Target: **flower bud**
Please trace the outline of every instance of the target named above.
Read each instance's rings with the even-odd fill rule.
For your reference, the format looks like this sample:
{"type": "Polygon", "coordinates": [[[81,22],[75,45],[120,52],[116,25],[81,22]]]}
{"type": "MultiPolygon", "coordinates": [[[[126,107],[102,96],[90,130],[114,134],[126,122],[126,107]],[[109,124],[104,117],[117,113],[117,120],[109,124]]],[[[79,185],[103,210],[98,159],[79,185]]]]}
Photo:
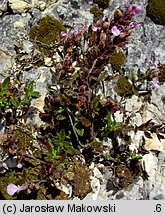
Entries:
{"type": "Polygon", "coordinates": [[[121,10],[117,9],[116,9],[114,13],[114,16],[117,18],[122,16],[122,14],[121,10]]]}
{"type": "Polygon", "coordinates": [[[104,20],[100,19],[96,22],[96,24],[98,27],[102,26],[103,21],[104,20]]]}
{"type": "Polygon", "coordinates": [[[105,22],[104,21],[103,26],[105,29],[109,28],[110,24],[110,22],[105,22]]]}
{"type": "Polygon", "coordinates": [[[132,9],[132,5],[128,2],[126,2],[125,5],[126,8],[131,9],[132,9]]]}
{"type": "Polygon", "coordinates": [[[129,29],[132,29],[136,27],[137,25],[137,23],[135,22],[131,22],[129,25],[129,29]]]}
{"type": "Polygon", "coordinates": [[[105,41],[107,37],[107,35],[103,32],[101,32],[100,36],[100,40],[103,41],[105,41]]]}
{"type": "Polygon", "coordinates": [[[134,10],[135,14],[136,14],[140,13],[142,9],[141,5],[137,6],[134,10]]]}

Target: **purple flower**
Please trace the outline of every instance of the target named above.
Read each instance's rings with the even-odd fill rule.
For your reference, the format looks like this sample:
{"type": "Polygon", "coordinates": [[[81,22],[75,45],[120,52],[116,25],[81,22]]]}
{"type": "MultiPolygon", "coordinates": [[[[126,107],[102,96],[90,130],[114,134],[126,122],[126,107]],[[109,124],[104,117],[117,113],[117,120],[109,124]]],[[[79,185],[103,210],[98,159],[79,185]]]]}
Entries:
{"type": "Polygon", "coordinates": [[[60,33],[62,37],[68,37],[68,33],[67,33],[63,31],[60,33]]]}
{"type": "Polygon", "coordinates": [[[130,8],[132,8],[132,5],[128,2],[126,2],[125,5],[125,7],[129,9],[130,8]]]}
{"type": "Polygon", "coordinates": [[[142,11],[142,7],[143,6],[139,5],[134,9],[135,14],[137,14],[141,12],[142,11]]]}
{"type": "Polygon", "coordinates": [[[17,187],[16,185],[11,183],[11,185],[10,183],[7,187],[7,193],[12,196],[13,195],[15,194],[13,193],[20,192],[22,189],[22,187],[18,185],[17,187]]]}
{"type": "Polygon", "coordinates": [[[113,27],[112,27],[111,31],[114,36],[119,36],[121,33],[119,29],[115,26],[113,27]]]}
{"type": "Polygon", "coordinates": [[[129,25],[129,29],[132,29],[136,27],[137,25],[137,23],[135,22],[131,22],[129,25]]]}
{"type": "Polygon", "coordinates": [[[95,33],[97,31],[98,27],[97,26],[93,24],[92,27],[92,29],[95,33]]]}
{"type": "Polygon", "coordinates": [[[100,36],[100,40],[103,41],[105,41],[107,37],[106,33],[102,32],[101,32],[100,36]]]}
{"type": "Polygon", "coordinates": [[[133,13],[132,14],[133,16],[139,14],[140,13],[142,9],[141,5],[137,6],[137,7],[133,9],[133,13]]]}
{"type": "Polygon", "coordinates": [[[160,84],[158,79],[156,77],[152,82],[152,87],[155,89],[159,89],[160,88],[160,84]]]}
{"type": "Polygon", "coordinates": [[[160,61],[159,60],[155,60],[154,63],[154,64],[157,69],[160,65],[160,61]]]}
{"type": "Polygon", "coordinates": [[[85,23],[84,25],[82,22],[81,27],[82,25],[82,31],[85,31],[86,29],[85,23]]]}
{"type": "Polygon", "coordinates": [[[74,30],[74,34],[76,35],[80,33],[78,32],[80,32],[78,27],[75,27],[74,30]]]}
{"type": "Polygon", "coordinates": [[[151,70],[156,69],[158,69],[158,72],[159,70],[158,67],[159,69],[160,64],[160,61],[156,59],[153,64],[154,65],[150,66],[150,68],[151,70]]]}

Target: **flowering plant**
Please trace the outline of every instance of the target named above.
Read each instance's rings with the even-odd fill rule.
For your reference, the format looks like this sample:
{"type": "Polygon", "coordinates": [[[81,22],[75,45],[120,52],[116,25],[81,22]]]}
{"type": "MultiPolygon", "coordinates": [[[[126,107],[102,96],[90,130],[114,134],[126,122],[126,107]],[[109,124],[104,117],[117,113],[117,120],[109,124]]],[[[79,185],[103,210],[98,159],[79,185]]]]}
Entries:
{"type": "MultiPolygon", "coordinates": [[[[50,86],[49,92],[45,98],[45,103],[44,112],[40,112],[40,118],[47,124],[38,128],[39,135],[36,139],[41,147],[39,151],[33,152],[33,155],[27,154],[23,151],[20,153],[22,161],[28,161],[32,166],[30,172],[38,179],[33,181],[28,177],[29,173],[24,170],[24,174],[22,174],[22,181],[26,183],[26,187],[13,184],[9,184],[7,188],[7,194],[12,195],[21,191],[27,192],[40,188],[41,183],[49,187],[53,185],[55,189],[60,180],[65,186],[69,180],[72,183],[82,179],[76,172],[80,165],[75,162],[76,166],[74,166],[73,159],[75,155],[83,153],[84,157],[87,162],[91,161],[94,154],[102,151],[102,145],[101,141],[105,138],[110,138],[115,141],[115,133],[122,134],[122,129],[127,126],[123,121],[123,125],[115,121],[112,117],[115,112],[124,110],[120,104],[109,95],[104,94],[102,95],[97,92],[101,86],[104,92],[104,87],[103,83],[110,81],[114,78],[119,75],[122,81],[120,85],[126,82],[126,90],[132,90],[132,86],[123,74],[121,75],[119,70],[114,69],[111,76],[104,70],[110,59],[120,49],[127,43],[132,31],[137,25],[133,18],[141,11],[141,6],[134,7],[128,2],[125,4],[126,12],[116,9],[112,20],[108,17],[98,20],[87,28],[84,24],[68,32],[61,32],[60,36],[61,40],[58,47],[53,52],[59,55],[59,58],[53,62],[55,69],[54,76],[56,81],[55,86],[50,86]]],[[[159,81],[154,75],[153,88],[159,88],[159,81]]],[[[151,70],[156,70],[163,66],[157,61],[151,70]]],[[[29,91],[31,91],[28,98],[36,96],[30,84],[29,91]]],[[[138,130],[146,130],[147,125],[142,125],[138,130]]],[[[47,190],[44,189],[45,196],[47,196],[47,190]]],[[[124,163],[123,159],[121,155],[120,160],[124,163]]],[[[149,77],[150,73],[148,73],[145,78],[149,77]]],[[[152,131],[155,129],[147,127],[152,131]]]]}

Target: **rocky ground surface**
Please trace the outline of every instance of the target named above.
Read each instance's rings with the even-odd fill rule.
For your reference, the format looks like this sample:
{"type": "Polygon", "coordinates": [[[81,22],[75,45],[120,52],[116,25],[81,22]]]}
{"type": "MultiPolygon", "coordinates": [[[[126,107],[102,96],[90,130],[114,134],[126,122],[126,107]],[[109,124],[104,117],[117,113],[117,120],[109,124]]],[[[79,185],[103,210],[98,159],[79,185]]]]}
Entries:
{"type": "MultiPolygon", "coordinates": [[[[47,92],[47,84],[52,84],[52,75],[51,71],[52,67],[50,59],[44,59],[45,65],[37,67],[29,67],[30,63],[27,64],[27,68],[22,69],[20,65],[16,62],[17,55],[15,47],[19,47],[19,41],[22,45],[22,58],[26,58],[34,52],[34,48],[33,43],[29,40],[28,36],[30,28],[36,24],[37,20],[48,15],[58,19],[68,28],[85,22],[87,26],[92,23],[93,17],[89,10],[94,4],[92,0],[40,0],[0,0],[0,58],[1,62],[0,67],[0,80],[7,76],[11,76],[15,74],[19,75],[20,79],[23,83],[27,83],[28,81],[35,80],[35,89],[41,93],[41,97],[32,101],[32,105],[42,112],[44,97],[47,92]]],[[[113,179],[111,165],[104,167],[100,162],[99,164],[91,163],[89,168],[91,171],[91,185],[92,191],[86,195],[85,199],[98,199],[102,200],[109,199],[165,199],[165,139],[159,140],[155,134],[153,133],[151,138],[144,137],[144,131],[138,131],[136,134],[133,130],[128,133],[132,141],[129,149],[136,150],[143,144],[146,151],[141,161],[144,175],[141,175],[134,180],[129,179],[130,184],[126,184],[126,187],[121,188],[117,179],[113,179]]],[[[147,0],[136,0],[136,5],[142,5],[142,13],[139,14],[136,19],[139,24],[137,28],[134,30],[129,43],[124,49],[125,58],[124,71],[132,69],[135,73],[139,68],[145,72],[155,59],[159,59],[162,64],[165,64],[165,26],[156,24],[146,15],[147,0]]],[[[135,95],[130,98],[125,99],[124,103],[126,115],[130,117],[132,125],[140,125],[151,119],[155,124],[165,124],[165,83],[158,89],[153,89],[150,102],[146,101],[141,97],[135,95]]],[[[104,16],[111,15],[114,10],[120,6],[122,7],[125,1],[117,0],[111,0],[109,6],[104,11],[104,16]]],[[[32,124],[40,125],[41,121],[38,116],[38,114],[34,114],[32,119],[31,115],[27,120],[28,124],[32,124]]],[[[117,121],[122,122],[123,118],[123,114],[116,112],[115,117],[117,121]]],[[[107,95],[110,92],[114,93],[110,86],[106,86],[107,95]]],[[[67,194],[71,193],[69,188],[62,188],[67,194]]],[[[121,167],[121,174],[128,171],[123,167],[121,167]]],[[[13,162],[7,161],[7,166],[11,166],[13,162]]],[[[103,144],[109,145],[110,141],[103,144]]],[[[122,144],[122,139],[118,142],[122,144]]]]}

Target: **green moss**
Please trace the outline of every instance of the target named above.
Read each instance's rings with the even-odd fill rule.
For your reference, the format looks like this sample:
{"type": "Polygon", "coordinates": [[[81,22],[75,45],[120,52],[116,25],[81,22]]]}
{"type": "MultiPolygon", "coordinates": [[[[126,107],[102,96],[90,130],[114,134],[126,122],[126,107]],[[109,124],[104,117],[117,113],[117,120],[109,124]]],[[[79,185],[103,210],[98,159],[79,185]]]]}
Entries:
{"type": "Polygon", "coordinates": [[[18,144],[17,142],[18,147],[22,149],[26,149],[30,146],[32,145],[32,140],[33,140],[31,135],[30,135],[24,131],[19,129],[16,129],[14,133],[14,134],[17,138],[18,140],[18,144]]]}
{"type": "Polygon", "coordinates": [[[108,7],[109,5],[110,0],[93,0],[94,3],[98,4],[99,7],[104,9],[108,7]]]}
{"type": "Polygon", "coordinates": [[[154,23],[162,25],[165,25],[165,0],[149,0],[148,3],[147,8],[146,6],[146,11],[147,15],[154,23]]]}
{"type": "Polygon", "coordinates": [[[96,6],[94,6],[90,9],[90,13],[94,15],[94,22],[97,22],[97,20],[103,17],[103,9],[100,8],[96,6]]]}
{"type": "Polygon", "coordinates": [[[31,27],[29,34],[29,37],[31,41],[36,43],[40,51],[44,53],[46,55],[48,55],[50,50],[50,47],[54,42],[59,40],[59,35],[61,31],[66,31],[66,29],[61,22],[54,18],[49,16],[47,16],[39,20],[36,26],[31,27]]]}
{"type": "Polygon", "coordinates": [[[133,177],[131,171],[124,165],[120,165],[116,167],[115,171],[116,175],[119,179],[119,186],[123,188],[128,187],[132,182],[133,184],[133,177]]]}
{"type": "Polygon", "coordinates": [[[89,176],[90,174],[86,167],[79,162],[75,159],[72,161],[74,161],[73,165],[73,169],[72,171],[74,172],[73,185],[73,192],[74,196],[79,196],[77,197],[84,198],[91,190],[91,189],[89,181],[90,181],[89,176]]]}
{"type": "Polygon", "coordinates": [[[114,70],[119,71],[123,65],[124,63],[124,57],[122,53],[120,52],[116,52],[115,50],[114,54],[113,52],[109,59],[109,61],[111,64],[111,65],[114,70]]]}

